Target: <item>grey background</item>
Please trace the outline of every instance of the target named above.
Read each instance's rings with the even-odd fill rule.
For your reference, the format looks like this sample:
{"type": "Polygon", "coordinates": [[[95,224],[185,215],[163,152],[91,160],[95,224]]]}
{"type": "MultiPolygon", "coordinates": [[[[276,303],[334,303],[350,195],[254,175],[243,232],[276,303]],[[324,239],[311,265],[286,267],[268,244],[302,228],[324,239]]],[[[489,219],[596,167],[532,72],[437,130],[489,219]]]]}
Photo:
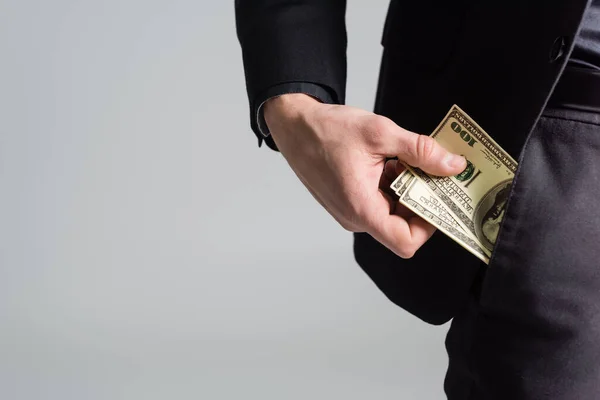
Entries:
{"type": "MultiPolygon", "coordinates": [[[[447,327],[429,327],[388,302],[354,262],[351,237],[308,195],[279,154],[258,146],[249,126],[240,50],[234,31],[233,1],[151,0],[68,1],[0,0],[0,367],[0,399],[443,399],[442,382],[447,362],[443,342],[447,327]]],[[[379,43],[387,0],[348,1],[349,54],[348,104],[372,110],[381,50],[379,43]]]]}

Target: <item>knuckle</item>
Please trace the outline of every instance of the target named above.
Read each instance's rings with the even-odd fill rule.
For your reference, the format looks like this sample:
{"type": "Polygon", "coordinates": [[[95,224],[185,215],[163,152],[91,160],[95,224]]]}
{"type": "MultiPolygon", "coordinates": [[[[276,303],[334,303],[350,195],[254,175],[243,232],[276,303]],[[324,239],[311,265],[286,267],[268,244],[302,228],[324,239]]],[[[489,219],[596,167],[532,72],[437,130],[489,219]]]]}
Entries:
{"type": "Polygon", "coordinates": [[[358,232],[360,228],[360,219],[352,206],[353,205],[348,205],[340,217],[336,217],[337,222],[341,225],[344,230],[351,232],[358,232]]]}
{"type": "Polygon", "coordinates": [[[419,134],[416,139],[415,147],[416,157],[421,160],[425,160],[431,158],[435,150],[436,143],[434,139],[428,136],[419,134]]]}
{"type": "Polygon", "coordinates": [[[415,242],[411,240],[407,240],[402,242],[397,245],[396,251],[399,256],[404,259],[409,259],[413,257],[416,253],[420,246],[415,242]]]}
{"type": "Polygon", "coordinates": [[[341,227],[346,231],[348,232],[352,232],[352,230],[349,224],[345,223],[340,223],[341,227]]]}
{"type": "Polygon", "coordinates": [[[398,248],[397,252],[400,257],[404,259],[408,259],[412,258],[415,254],[416,252],[416,248],[412,245],[403,245],[398,248]]]}
{"type": "Polygon", "coordinates": [[[345,214],[330,213],[330,214],[333,218],[343,229],[347,231],[351,231],[352,229],[352,225],[350,221],[345,217],[345,214]]]}
{"type": "Polygon", "coordinates": [[[354,229],[354,225],[351,222],[344,219],[343,220],[339,219],[338,222],[344,230],[349,231],[347,232],[352,232],[356,229],[354,229]]]}

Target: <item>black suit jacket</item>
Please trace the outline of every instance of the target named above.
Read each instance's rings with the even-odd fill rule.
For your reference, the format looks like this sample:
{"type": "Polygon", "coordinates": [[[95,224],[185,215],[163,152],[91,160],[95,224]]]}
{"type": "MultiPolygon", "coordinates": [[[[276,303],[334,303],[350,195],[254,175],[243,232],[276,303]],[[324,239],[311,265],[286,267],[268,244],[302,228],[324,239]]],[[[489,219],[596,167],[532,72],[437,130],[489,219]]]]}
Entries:
{"type": "MultiPolygon", "coordinates": [[[[479,123],[505,150],[518,159],[526,139],[537,121],[563,71],[590,0],[513,0],[497,1],[467,0],[445,1],[391,0],[381,40],[384,50],[374,112],[387,116],[408,130],[429,134],[453,104],[457,104],[479,123]]],[[[256,108],[273,87],[290,82],[310,82],[326,88],[336,103],[344,104],[345,98],[346,60],[345,0],[235,0],[237,30],[242,49],[251,114],[251,125],[259,140],[263,140],[256,126],[256,108]]],[[[359,265],[391,301],[423,320],[433,324],[446,323],[463,306],[486,266],[439,232],[409,260],[402,260],[363,232],[354,235],[354,254],[359,265]]],[[[493,254],[489,268],[493,268],[493,254]]]]}

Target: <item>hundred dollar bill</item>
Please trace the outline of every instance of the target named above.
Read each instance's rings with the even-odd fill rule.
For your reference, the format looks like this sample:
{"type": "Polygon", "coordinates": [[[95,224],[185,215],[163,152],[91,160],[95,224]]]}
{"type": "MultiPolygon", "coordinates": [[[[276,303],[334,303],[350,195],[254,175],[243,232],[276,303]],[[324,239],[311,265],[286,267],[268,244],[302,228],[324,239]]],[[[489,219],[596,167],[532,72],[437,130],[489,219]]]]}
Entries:
{"type": "Polygon", "coordinates": [[[504,212],[510,189],[518,163],[496,143],[481,127],[455,104],[431,135],[443,147],[454,153],[463,155],[467,160],[467,167],[460,174],[450,177],[438,177],[429,175],[418,168],[407,166],[411,172],[425,184],[428,190],[441,200],[449,212],[461,227],[478,240],[490,255],[494,246],[504,212]]]}
{"type": "MultiPolygon", "coordinates": [[[[402,196],[406,194],[408,197],[409,193],[406,191],[414,191],[415,193],[409,197],[414,198],[419,197],[423,199],[423,206],[429,209],[437,215],[442,220],[456,229],[457,229],[468,234],[447,210],[444,204],[435,194],[430,192],[425,184],[414,176],[409,170],[404,170],[390,186],[396,193],[399,198],[399,201],[402,202],[402,196]],[[427,195],[423,194],[427,191],[427,195]]],[[[473,239],[477,240],[474,236],[473,239]]]]}
{"type": "Polygon", "coordinates": [[[394,182],[391,187],[396,190],[402,204],[409,209],[452,239],[468,251],[486,263],[488,263],[490,254],[486,251],[478,240],[466,232],[462,228],[451,215],[440,200],[427,189],[423,182],[414,176],[411,172],[407,170],[402,173],[394,182]]]}

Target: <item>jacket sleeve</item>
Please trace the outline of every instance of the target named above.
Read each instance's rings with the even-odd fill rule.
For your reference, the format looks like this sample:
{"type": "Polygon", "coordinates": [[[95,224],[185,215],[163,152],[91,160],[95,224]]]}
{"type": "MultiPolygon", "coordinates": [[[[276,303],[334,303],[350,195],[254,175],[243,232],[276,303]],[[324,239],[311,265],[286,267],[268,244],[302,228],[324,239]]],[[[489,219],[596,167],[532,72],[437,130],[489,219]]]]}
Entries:
{"type": "Polygon", "coordinates": [[[265,138],[258,125],[258,111],[261,104],[279,88],[292,86],[285,84],[313,84],[323,88],[328,94],[327,98],[333,103],[345,104],[347,34],[345,22],[346,0],[235,0],[236,31],[241,48],[250,113],[250,125],[260,144],[266,139],[270,147],[276,149],[269,137],[265,138]]]}

